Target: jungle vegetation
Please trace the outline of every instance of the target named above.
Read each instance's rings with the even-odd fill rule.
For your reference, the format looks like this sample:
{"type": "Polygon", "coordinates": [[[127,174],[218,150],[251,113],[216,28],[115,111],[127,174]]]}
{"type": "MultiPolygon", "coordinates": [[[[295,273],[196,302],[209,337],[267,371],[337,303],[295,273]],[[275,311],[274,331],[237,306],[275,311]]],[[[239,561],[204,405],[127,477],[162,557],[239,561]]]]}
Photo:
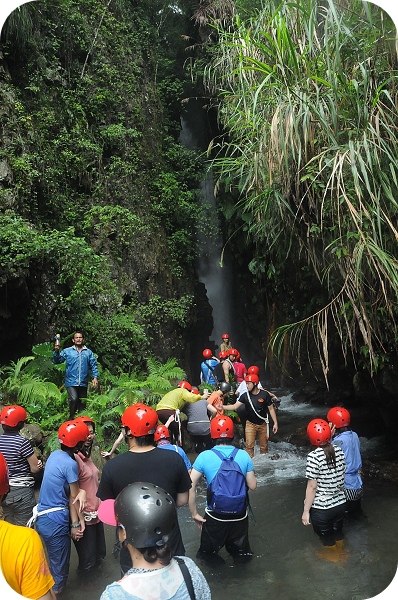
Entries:
{"type": "Polygon", "coordinates": [[[326,383],[328,379],[330,346],[337,333],[345,361],[376,374],[394,356],[398,339],[397,318],[398,277],[397,244],[398,239],[397,68],[396,30],[390,18],[374,4],[360,1],[304,0],[298,3],[269,0],[251,19],[233,13],[226,24],[212,18],[217,41],[210,51],[211,61],[205,68],[204,81],[216,104],[220,122],[226,133],[214,140],[210,149],[213,169],[219,174],[218,186],[234,200],[224,205],[231,235],[242,227],[256,248],[249,268],[263,283],[264,287],[278,296],[288,289],[291,309],[284,313],[285,322],[273,331],[270,340],[272,347],[280,349],[287,336],[298,354],[305,354],[307,346],[315,343],[326,383]],[[299,296],[307,287],[313,299],[300,306],[299,296]]]}
{"type": "Polygon", "coordinates": [[[193,330],[201,329],[205,339],[212,329],[201,312],[206,299],[196,274],[197,228],[211,235],[215,222],[197,198],[200,181],[208,167],[216,174],[218,209],[222,218],[225,247],[235,264],[234,298],[240,310],[240,324],[256,351],[274,355],[290,346],[300,368],[317,356],[327,385],[332,353],[352,368],[366,370],[373,376],[396,361],[397,329],[397,73],[396,30],[387,15],[374,5],[358,0],[245,1],[201,0],[193,7],[189,0],[169,4],[160,0],[42,0],[21,6],[3,25],[0,50],[0,245],[0,295],[1,385],[4,400],[23,399],[35,411],[30,390],[35,389],[40,402],[53,407],[43,418],[47,427],[53,427],[64,406],[62,380],[54,377],[46,345],[57,330],[66,342],[74,327],[83,328],[90,346],[98,353],[106,397],[97,396],[99,424],[106,428],[106,413],[122,411],[120,389],[124,400],[156,396],[186,372],[193,330]],[[201,98],[205,109],[218,117],[207,155],[183,147],[179,140],[181,115],[190,97],[201,98]]]}

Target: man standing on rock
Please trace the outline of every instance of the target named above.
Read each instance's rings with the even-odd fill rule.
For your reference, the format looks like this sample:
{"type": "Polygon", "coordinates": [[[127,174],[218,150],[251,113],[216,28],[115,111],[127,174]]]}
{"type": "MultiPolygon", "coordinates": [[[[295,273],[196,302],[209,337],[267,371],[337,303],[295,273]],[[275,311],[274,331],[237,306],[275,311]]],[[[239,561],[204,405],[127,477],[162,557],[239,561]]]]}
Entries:
{"type": "Polygon", "coordinates": [[[98,387],[98,370],[96,358],[91,350],[84,345],[84,340],[83,333],[77,329],[72,337],[73,346],[60,351],[60,343],[57,337],[54,345],[53,364],[59,364],[66,361],[65,380],[65,385],[68,395],[70,411],[69,419],[72,420],[76,412],[81,410],[86,406],[81,400],[87,398],[87,391],[89,375],[90,370],[93,378],[92,383],[94,387],[98,387]]]}

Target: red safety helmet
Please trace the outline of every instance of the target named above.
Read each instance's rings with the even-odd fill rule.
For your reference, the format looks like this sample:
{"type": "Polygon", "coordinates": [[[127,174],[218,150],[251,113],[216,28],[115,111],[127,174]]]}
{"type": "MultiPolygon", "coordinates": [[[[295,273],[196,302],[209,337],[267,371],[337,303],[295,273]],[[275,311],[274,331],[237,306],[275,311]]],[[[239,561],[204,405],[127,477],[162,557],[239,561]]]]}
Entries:
{"type": "Polygon", "coordinates": [[[240,352],[238,351],[237,350],[236,360],[240,360],[241,356],[240,352]]]}
{"type": "Polygon", "coordinates": [[[8,493],[9,489],[9,484],[8,469],[6,461],[2,453],[0,453],[0,495],[3,495],[8,493]]]}
{"type": "Polygon", "coordinates": [[[254,366],[250,366],[247,370],[247,373],[250,374],[254,374],[258,376],[259,376],[260,371],[259,367],[252,365],[254,366]]]}
{"type": "Polygon", "coordinates": [[[196,395],[200,394],[200,392],[198,388],[194,386],[193,388],[192,386],[192,391],[191,389],[192,394],[196,395]]]}
{"type": "Polygon", "coordinates": [[[188,391],[192,391],[192,386],[188,381],[184,380],[180,381],[178,384],[179,389],[180,388],[187,389],[188,391]]]}
{"type": "Polygon", "coordinates": [[[245,382],[250,382],[254,384],[254,385],[258,385],[259,383],[259,379],[258,375],[251,373],[244,377],[245,382]]]}
{"type": "Polygon", "coordinates": [[[211,350],[211,349],[206,348],[208,349],[204,349],[202,354],[204,358],[211,358],[213,354],[211,350]]]}
{"type": "Polygon", "coordinates": [[[221,335],[222,339],[229,339],[229,334],[225,333],[221,335]]]}
{"type": "Polygon", "coordinates": [[[229,352],[227,351],[223,351],[219,352],[219,358],[221,359],[225,359],[229,356],[229,352]]]}
{"type": "Polygon", "coordinates": [[[77,421],[81,421],[85,423],[87,425],[89,422],[92,426],[94,431],[95,431],[95,424],[94,420],[90,417],[86,415],[80,415],[73,420],[77,421]]]}
{"type": "Polygon", "coordinates": [[[239,353],[237,349],[236,348],[232,348],[228,351],[228,355],[232,355],[236,357],[240,354],[239,353]]]}
{"type": "Polygon", "coordinates": [[[122,425],[130,429],[131,433],[134,437],[142,437],[142,436],[154,433],[158,422],[158,416],[156,412],[153,408],[142,403],[136,403],[125,410],[122,416],[122,425]]]}
{"type": "Polygon", "coordinates": [[[234,426],[233,422],[231,418],[227,416],[215,416],[210,422],[210,434],[212,439],[228,438],[233,439],[234,435],[234,426]]]}
{"type": "Polygon", "coordinates": [[[70,420],[63,423],[60,427],[58,431],[58,439],[60,443],[70,448],[74,448],[80,442],[85,442],[89,435],[89,431],[87,425],[83,421],[75,420],[70,420]]]}
{"type": "Polygon", "coordinates": [[[26,410],[22,406],[16,405],[11,405],[3,408],[0,414],[0,421],[1,425],[6,425],[10,427],[16,427],[21,421],[25,421],[27,418],[27,414],[26,410]]]}
{"type": "Polygon", "coordinates": [[[327,421],[317,418],[319,419],[314,419],[308,424],[307,429],[307,434],[310,441],[312,445],[317,446],[322,446],[330,443],[332,435],[331,432],[330,427],[327,421]]]}
{"type": "Polygon", "coordinates": [[[328,411],[327,416],[327,420],[333,424],[337,428],[346,427],[344,426],[349,426],[350,422],[350,414],[348,410],[342,407],[333,407],[328,411]]]}
{"type": "Polygon", "coordinates": [[[167,427],[163,425],[159,425],[155,430],[154,439],[155,443],[161,439],[169,439],[170,435],[169,431],[167,427]]]}

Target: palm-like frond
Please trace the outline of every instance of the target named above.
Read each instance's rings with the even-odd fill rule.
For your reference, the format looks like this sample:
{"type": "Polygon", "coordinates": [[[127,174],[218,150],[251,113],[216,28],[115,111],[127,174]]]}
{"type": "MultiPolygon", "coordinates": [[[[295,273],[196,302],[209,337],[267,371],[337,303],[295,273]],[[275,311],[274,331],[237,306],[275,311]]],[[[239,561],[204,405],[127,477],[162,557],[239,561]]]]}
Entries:
{"type": "Polygon", "coordinates": [[[384,352],[387,339],[391,345],[398,336],[396,319],[398,292],[397,268],[398,164],[397,73],[394,69],[393,45],[387,40],[395,32],[391,21],[378,9],[356,0],[349,4],[306,0],[300,3],[278,3],[271,0],[254,22],[238,23],[235,32],[219,30],[219,44],[206,73],[208,87],[220,97],[219,116],[229,135],[212,164],[228,187],[234,186],[241,193],[240,210],[251,216],[250,235],[272,257],[277,245],[279,256],[285,255],[308,265],[317,281],[322,285],[327,301],[315,314],[275,332],[273,342],[277,344],[287,332],[299,344],[306,329],[313,333],[326,378],[328,370],[328,340],[332,323],[340,336],[344,356],[350,350],[354,358],[364,346],[371,371],[378,367],[378,355],[384,352]]]}

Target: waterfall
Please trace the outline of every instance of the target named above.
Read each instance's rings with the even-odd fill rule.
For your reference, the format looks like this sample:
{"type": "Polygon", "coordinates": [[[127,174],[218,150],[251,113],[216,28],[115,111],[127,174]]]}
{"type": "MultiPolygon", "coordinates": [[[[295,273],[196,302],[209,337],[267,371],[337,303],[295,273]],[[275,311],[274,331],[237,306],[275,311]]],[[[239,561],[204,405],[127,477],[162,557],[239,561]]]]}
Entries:
{"type": "MultiPolygon", "coordinates": [[[[197,231],[198,242],[197,253],[197,272],[200,282],[204,284],[209,304],[212,310],[213,326],[210,342],[212,347],[220,345],[222,333],[229,333],[233,341],[231,309],[232,302],[232,272],[227,256],[221,267],[221,256],[223,248],[223,239],[221,226],[216,206],[216,199],[214,193],[214,182],[212,172],[208,171],[200,185],[200,196],[202,203],[210,216],[206,234],[198,226],[197,231]]],[[[205,151],[211,138],[206,139],[206,133],[208,129],[208,123],[204,123],[206,116],[202,107],[198,107],[195,102],[190,102],[186,113],[181,119],[180,143],[189,149],[199,149],[205,151]]]]}

